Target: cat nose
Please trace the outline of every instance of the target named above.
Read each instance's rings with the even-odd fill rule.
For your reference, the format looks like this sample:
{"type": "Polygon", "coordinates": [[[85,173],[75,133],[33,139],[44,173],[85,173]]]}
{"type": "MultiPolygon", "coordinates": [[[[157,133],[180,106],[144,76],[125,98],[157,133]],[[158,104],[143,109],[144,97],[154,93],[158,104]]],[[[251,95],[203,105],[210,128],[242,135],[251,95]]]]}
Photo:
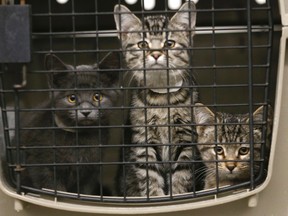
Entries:
{"type": "Polygon", "coordinates": [[[79,113],[81,113],[84,117],[88,117],[92,111],[92,107],[90,103],[88,102],[84,102],[80,105],[79,109],[79,113]]]}
{"type": "Polygon", "coordinates": [[[158,52],[154,52],[151,54],[154,59],[157,60],[161,55],[162,54],[158,52]]]}
{"type": "Polygon", "coordinates": [[[86,111],[81,111],[81,115],[82,113],[85,117],[89,117],[87,116],[92,112],[88,110],[84,110],[86,111]]]}
{"type": "Polygon", "coordinates": [[[231,172],[235,169],[236,166],[234,162],[231,162],[226,164],[227,169],[231,172]]]}

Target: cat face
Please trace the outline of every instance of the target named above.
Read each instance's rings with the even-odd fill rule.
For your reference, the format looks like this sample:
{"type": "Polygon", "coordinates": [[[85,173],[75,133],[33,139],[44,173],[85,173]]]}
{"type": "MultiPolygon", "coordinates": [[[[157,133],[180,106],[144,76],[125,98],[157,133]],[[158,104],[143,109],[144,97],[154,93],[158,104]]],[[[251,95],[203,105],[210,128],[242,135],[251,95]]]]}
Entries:
{"type": "MultiPolygon", "coordinates": [[[[242,180],[249,180],[250,174],[250,155],[251,153],[249,144],[221,144],[217,145],[214,145],[201,149],[205,151],[205,153],[201,154],[203,160],[207,168],[206,175],[210,175],[210,177],[214,177],[213,179],[215,182],[216,185],[216,178],[217,174],[221,185],[223,185],[223,181],[225,183],[231,184],[232,181],[238,182],[242,180]],[[217,163],[214,161],[218,161],[217,163]]],[[[253,165],[255,174],[259,172],[260,164],[259,162],[261,158],[261,145],[255,144],[254,147],[254,161],[253,165]]]]}
{"type": "Polygon", "coordinates": [[[106,119],[104,115],[105,111],[99,109],[103,108],[108,107],[112,105],[112,103],[109,97],[100,91],[92,91],[94,90],[86,91],[81,91],[81,89],[78,91],[66,91],[59,93],[55,99],[55,108],[60,110],[55,112],[56,116],[56,123],[59,124],[60,122],[66,126],[96,126],[102,124],[107,124],[103,121],[106,119]],[[100,122],[101,118],[102,119],[101,123],[100,122]]]}
{"type": "Polygon", "coordinates": [[[71,65],[66,64],[57,57],[53,55],[48,55],[46,58],[46,68],[49,70],[53,70],[49,77],[49,85],[52,90],[51,99],[52,100],[51,105],[55,110],[55,121],[58,127],[89,126],[97,126],[107,124],[107,119],[110,111],[107,108],[111,107],[117,97],[117,92],[105,88],[114,86],[117,79],[115,76],[118,76],[116,72],[112,73],[104,72],[100,72],[98,64],[92,65],[81,65],[74,67],[71,65]]]}
{"type": "MultiPolygon", "coordinates": [[[[250,160],[252,152],[249,142],[250,133],[249,118],[247,114],[246,115],[221,113],[214,113],[209,109],[200,104],[194,107],[195,123],[198,124],[207,124],[196,126],[198,137],[198,148],[201,154],[201,156],[207,168],[206,171],[206,186],[208,181],[213,181],[208,184],[211,186],[216,186],[216,176],[218,176],[220,186],[227,184],[234,184],[240,181],[250,180],[250,173],[252,164],[250,160]],[[214,126],[216,122],[218,125],[214,126]]],[[[260,160],[264,157],[261,153],[263,146],[263,140],[267,140],[262,135],[264,125],[260,125],[263,120],[264,107],[262,106],[253,113],[254,126],[253,127],[253,151],[254,153],[253,164],[255,176],[259,172],[260,164],[260,160]],[[255,124],[259,121],[259,125],[255,124]]],[[[268,107],[267,129],[271,127],[272,112],[271,107],[268,107]]],[[[267,130],[267,134],[271,130],[267,130]]]]}
{"type": "Polygon", "coordinates": [[[144,18],[143,24],[129,9],[122,5],[116,5],[114,9],[115,14],[114,16],[116,25],[122,45],[126,62],[129,69],[133,69],[133,78],[142,86],[146,86],[150,88],[157,87],[165,87],[170,86],[181,87],[187,75],[187,71],[184,68],[189,66],[189,53],[187,48],[191,47],[192,39],[194,32],[196,17],[195,6],[193,2],[186,2],[173,17],[169,20],[164,16],[148,16],[144,18]]]}

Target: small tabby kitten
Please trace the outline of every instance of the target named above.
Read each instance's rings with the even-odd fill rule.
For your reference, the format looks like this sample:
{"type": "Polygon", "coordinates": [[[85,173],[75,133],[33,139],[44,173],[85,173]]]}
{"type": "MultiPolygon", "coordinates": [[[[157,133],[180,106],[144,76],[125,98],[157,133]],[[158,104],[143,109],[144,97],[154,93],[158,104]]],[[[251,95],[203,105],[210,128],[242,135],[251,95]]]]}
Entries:
{"type": "Polygon", "coordinates": [[[191,70],[189,70],[191,54],[189,50],[192,45],[196,19],[196,10],[193,2],[186,2],[171,19],[161,15],[144,17],[143,24],[129,9],[122,5],[116,5],[114,9],[116,26],[118,31],[122,46],[124,58],[131,76],[139,88],[132,93],[132,108],[130,112],[130,119],[132,126],[132,140],[133,146],[126,148],[124,161],[130,163],[126,165],[122,171],[120,194],[127,196],[160,196],[170,194],[180,194],[192,191],[194,166],[191,161],[195,159],[196,155],[195,150],[190,144],[196,142],[196,137],[191,126],[191,104],[198,100],[198,93],[194,87],[195,83],[191,70]]]}
{"type": "Polygon", "coordinates": [[[42,111],[37,111],[22,113],[21,128],[19,141],[19,145],[22,152],[23,163],[26,165],[21,175],[22,179],[22,185],[39,189],[45,188],[47,189],[88,194],[100,194],[100,187],[98,182],[99,167],[98,163],[103,152],[98,146],[107,144],[108,134],[107,129],[101,127],[109,123],[108,118],[111,111],[109,107],[113,106],[119,94],[114,90],[104,89],[115,86],[119,75],[115,72],[100,71],[98,70],[112,68],[111,56],[110,55],[99,65],[80,65],[74,68],[72,65],[67,65],[54,55],[47,55],[45,60],[47,70],[53,70],[49,75],[49,86],[51,87],[50,100],[39,108],[42,111]]]}
{"type": "MultiPolygon", "coordinates": [[[[198,137],[198,147],[203,161],[206,167],[205,188],[206,189],[214,188],[218,186],[233,185],[250,180],[250,159],[251,153],[250,149],[251,145],[249,142],[250,130],[249,124],[250,120],[248,114],[231,114],[219,112],[214,113],[207,107],[203,106],[203,104],[197,103],[194,109],[195,120],[198,137]],[[218,175],[218,181],[215,179],[218,175]]],[[[255,178],[259,173],[260,165],[263,158],[267,161],[270,147],[270,143],[268,139],[271,132],[273,115],[272,112],[272,108],[268,106],[267,124],[263,124],[264,106],[260,106],[253,114],[254,164],[253,162],[255,178]],[[264,148],[266,152],[264,157],[262,151],[264,148]],[[261,134],[265,131],[265,135],[261,134]]]]}

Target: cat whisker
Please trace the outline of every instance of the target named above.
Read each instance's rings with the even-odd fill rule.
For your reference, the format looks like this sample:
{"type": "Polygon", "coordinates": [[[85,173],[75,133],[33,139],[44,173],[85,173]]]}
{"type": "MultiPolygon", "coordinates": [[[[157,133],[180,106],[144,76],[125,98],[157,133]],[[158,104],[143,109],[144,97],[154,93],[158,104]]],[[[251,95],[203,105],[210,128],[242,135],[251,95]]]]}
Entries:
{"type": "Polygon", "coordinates": [[[176,66],[172,63],[169,62],[169,67],[171,68],[170,70],[172,73],[173,78],[174,76],[174,74],[180,75],[182,79],[184,82],[189,80],[188,79],[188,78],[190,74],[188,76],[188,74],[187,70],[184,69],[177,69],[177,66],[176,66]],[[182,73],[176,72],[180,70],[181,72],[182,73]]]}
{"type": "Polygon", "coordinates": [[[206,167],[202,167],[200,168],[195,171],[196,181],[201,180],[199,179],[204,179],[206,175],[207,170],[206,172],[206,167]]]}
{"type": "Polygon", "coordinates": [[[210,179],[210,177],[212,177],[216,178],[216,174],[215,169],[207,169],[205,173],[206,174],[205,178],[210,179]]]}

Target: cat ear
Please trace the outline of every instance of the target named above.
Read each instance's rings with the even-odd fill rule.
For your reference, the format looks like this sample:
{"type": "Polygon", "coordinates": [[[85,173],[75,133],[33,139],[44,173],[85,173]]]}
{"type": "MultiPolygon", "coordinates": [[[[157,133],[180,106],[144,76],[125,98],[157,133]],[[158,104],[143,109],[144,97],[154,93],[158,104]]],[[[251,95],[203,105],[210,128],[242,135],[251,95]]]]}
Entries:
{"type": "Polygon", "coordinates": [[[196,103],[193,109],[194,119],[196,124],[196,129],[198,134],[202,134],[204,130],[207,126],[205,125],[200,125],[203,124],[210,124],[214,125],[215,119],[215,114],[207,107],[200,103],[196,103]]]}
{"type": "MultiPolygon", "coordinates": [[[[260,106],[255,112],[254,110],[253,117],[253,121],[255,126],[258,127],[257,125],[257,121],[258,123],[263,122],[264,118],[263,120],[264,115],[265,107],[264,106],[260,106]]],[[[267,125],[268,133],[271,132],[273,121],[273,111],[271,106],[269,104],[266,108],[268,109],[267,112],[267,125]]],[[[247,125],[249,122],[249,117],[246,121],[247,125]]],[[[263,126],[261,125],[260,125],[261,128],[263,126]]]]}
{"type": "Polygon", "coordinates": [[[67,72],[56,72],[54,71],[72,70],[73,68],[73,66],[66,64],[59,58],[55,55],[51,54],[47,54],[45,57],[45,64],[46,70],[51,70],[51,73],[48,74],[48,84],[50,88],[57,87],[61,86],[61,81],[62,83],[63,79],[67,74],[67,72]]]}
{"type": "Polygon", "coordinates": [[[112,51],[108,53],[99,61],[98,66],[101,69],[119,69],[121,65],[121,57],[122,57],[120,52],[112,51]]]}
{"type": "MultiPolygon", "coordinates": [[[[192,30],[195,28],[196,20],[196,8],[195,4],[191,1],[187,1],[189,2],[184,3],[175,15],[171,18],[170,22],[175,23],[173,24],[180,27],[180,30],[192,30]]],[[[191,32],[192,36],[196,33],[193,31],[191,32]]]]}
{"type": "Polygon", "coordinates": [[[59,58],[55,55],[51,54],[47,54],[45,57],[45,66],[47,70],[69,70],[70,68],[71,67],[66,64],[59,58]]]}
{"type": "MultiPolygon", "coordinates": [[[[263,121],[264,109],[265,107],[264,106],[260,106],[260,107],[255,110],[257,111],[254,111],[253,116],[253,121],[256,122],[261,122],[263,121]]],[[[269,105],[265,108],[269,109],[267,111],[267,120],[270,121],[272,120],[273,116],[273,111],[271,106],[269,105]]],[[[249,123],[249,117],[246,121],[246,123],[249,123]]]]}
{"type": "Polygon", "coordinates": [[[118,37],[123,40],[124,39],[125,41],[127,34],[127,32],[131,30],[136,28],[138,26],[142,26],[140,19],[135,16],[128,8],[120,4],[114,6],[114,18],[117,30],[119,31],[118,37]]]}
{"type": "Polygon", "coordinates": [[[110,84],[114,84],[115,83],[119,80],[121,64],[121,53],[117,52],[110,52],[107,54],[102,58],[97,66],[100,70],[99,71],[100,77],[101,75],[101,79],[104,83],[106,82],[110,84]]]}
{"type": "MultiPolygon", "coordinates": [[[[262,122],[263,120],[263,108],[265,107],[262,106],[260,107],[255,111],[254,110],[253,117],[253,121],[256,122],[262,122]]],[[[249,121],[249,120],[250,119],[246,120],[249,121]]]]}
{"type": "MultiPolygon", "coordinates": [[[[271,134],[273,125],[273,111],[271,106],[269,105],[266,107],[262,106],[257,109],[253,114],[253,126],[254,134],[258,134],[254,132],[257,131],[258,131],[262,132],[263,128],[263,126],[266,130],[266,135],[268,138],[271,134]],[[267,112],[267,119],[262,119],[264,118],[264,114],[265,108],[268,109],[267,112]],[[262,122],[266,120],[267,124],[263,124],[262,122]]],[[[271,142],[266,142],[267,147],[270,148],[269,143],[271,142]]],[[[247,124],[249,124],[249,117],[246,121],[247,124]]]]}
{"type": "Polygon", "coordinates": [[[214,122],[215,118],[215,114],[207,107],[200,103],[196,103],[194,107],[194,113],[195,123],[198,124],[206,124],[214,122]]]}

